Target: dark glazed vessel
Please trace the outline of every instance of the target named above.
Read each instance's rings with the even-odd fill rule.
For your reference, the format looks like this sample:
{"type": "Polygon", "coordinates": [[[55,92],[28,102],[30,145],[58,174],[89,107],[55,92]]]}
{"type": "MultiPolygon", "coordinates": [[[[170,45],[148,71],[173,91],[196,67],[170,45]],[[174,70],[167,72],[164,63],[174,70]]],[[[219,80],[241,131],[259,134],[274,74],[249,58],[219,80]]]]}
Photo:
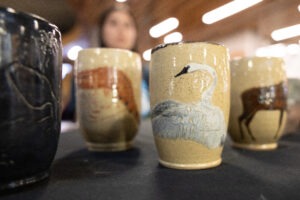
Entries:
{"type": "Polygon", "coordinates": [[[61,38],[60,33],[57,27],[42,19],[36,16],[24,13],[18,12],[10,8],[0,8],[0,190],[30,184],[48,177],[49,168],[54,158],[56,152],[60,130],[60,102],[61,96],[60,92],[61,84],[61,38]]]}

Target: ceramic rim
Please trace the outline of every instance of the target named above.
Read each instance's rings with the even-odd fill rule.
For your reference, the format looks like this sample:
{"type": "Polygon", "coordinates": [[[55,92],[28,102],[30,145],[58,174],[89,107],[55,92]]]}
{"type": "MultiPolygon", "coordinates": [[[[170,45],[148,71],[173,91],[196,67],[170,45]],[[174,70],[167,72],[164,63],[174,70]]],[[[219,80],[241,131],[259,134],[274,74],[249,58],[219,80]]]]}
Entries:
{"type": "Polygon", "coordinates": [[[126,140],[126,142],[108,143],[92,143],[88,142],[86,143],[88,148],[90,151],[101,152],[106,152],[119,151],[123,151],[131,148],[132,146],[132,141],[127,142],[126,140]]]}
{"type": "Polygon", "coordinates": [[[17,180],[14,180],[0,185],[0,192],[1,190],[12,189],[17,188],[23,186],[30,185],[43,180],[49,177],[49,173],[50,172],[46,171],[41,173],[28,177],[17,180]]]}
{"type": "Polygon", "coordinates": [[[232,146],[238,148],[251,150],[260,151],[264,151],[273,150],[277,148],[278,146],[278,144],[276,143],[260,144],[247,144],[237,143],[233,143],[232,146]]]}
{"type": "Polygon", "coordinates": [[[160,159],[159,160],[160,163],[164,166],[170,168],[184,170],[191,170],[206,169],[215,167],[221,164],[222,160],[220,157],[219,159],[214,161],[203,163],[197,163],[187,164],[179,163],[175,163],[164,161],[160,159]]]}

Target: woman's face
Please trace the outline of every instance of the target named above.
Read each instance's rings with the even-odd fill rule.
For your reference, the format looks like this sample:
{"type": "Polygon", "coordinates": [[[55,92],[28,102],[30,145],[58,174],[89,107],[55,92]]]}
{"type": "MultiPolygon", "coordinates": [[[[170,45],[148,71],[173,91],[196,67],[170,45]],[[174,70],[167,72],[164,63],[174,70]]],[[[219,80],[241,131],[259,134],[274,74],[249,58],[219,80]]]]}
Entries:
{"type": "Polygon", "coordinates": [[[137,35],[137,31],[133,20],[129,14],[123,11],[115,11],[111,13],[110,13],[105,22],[104,23],[102,33],[103,40],[107,47],[116,48],[127,49],[131,49],[134,47],[136,40],[137,35]]]}

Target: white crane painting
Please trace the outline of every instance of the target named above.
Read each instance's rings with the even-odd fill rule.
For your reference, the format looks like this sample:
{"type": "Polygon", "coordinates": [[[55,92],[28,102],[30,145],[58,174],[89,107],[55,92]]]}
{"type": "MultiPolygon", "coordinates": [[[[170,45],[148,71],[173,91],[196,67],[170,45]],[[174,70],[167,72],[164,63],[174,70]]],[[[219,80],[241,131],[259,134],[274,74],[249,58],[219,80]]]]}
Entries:
{"type": "Polygon", "coordinates": [[[211,149],[223,145],[226,135],[226,126],[223,112],[220,108],[213,105],[211,101],[218,79],[215,69],[208,65],[195,63],[188,63],[174,78],[190,73],[201,71],[207,71],[212,77],[212,82],[202,94],[202,96],[199,102],[191,103],[183,103],[172,100],[167,100],[159,103],[152,109],[152,121],[153,131],[155,135],[163,138],[174,139],[180,139],[191,140],[202,144],[211,149]]]}

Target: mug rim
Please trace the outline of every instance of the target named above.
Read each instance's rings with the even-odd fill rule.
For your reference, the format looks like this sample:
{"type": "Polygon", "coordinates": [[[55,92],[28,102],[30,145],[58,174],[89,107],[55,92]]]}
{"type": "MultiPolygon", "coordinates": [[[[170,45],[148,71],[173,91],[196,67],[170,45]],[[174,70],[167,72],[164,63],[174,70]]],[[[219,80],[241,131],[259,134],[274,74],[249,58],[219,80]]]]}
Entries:
{"type": "Polygon", "coordinates": [[[14,18],[19,16],[25,18],[26,20],[30,20],[32,21],[37,20],[38,22],[50,27],[54,29],[59,32],[59,28],[54,24],[50,22],[46,19],[38,15],[28,12],[19,11],[15,9],[10,7],[0,6],[0,13],[2,12],[6,14],[12,15],[14,18]]]}
{"type": "Polygon", "coordinates": [[[85,48],[81,49],[78,53],[78,55],[84,52],[97,52],[95,53],[102,51],[113,52],[111,51],[119,52],[128,53],[126,54],[130,53],[136,56],[140,57],[140,54],[136,52],[126,49],[116,48],[115,48],[99,47],[93,47],[89,48],[85,48]]]}
{"type": "Polygon", "coordinates": [[[221,46],[227,49],[229,49],[224,45],[216,42],[210,41],[180,41],[180,42],[164,43],[158,45],[151,49],[151,55],[157,51],[163,48],[173,45],[192,44],[208,44],[217,46],[221,46]]]}
{"type": "Polygon", "coordinates": [[[272,56],[246,56],[244,57],[240,57],[231,59],[230,62],[236,62],[253,60],[258,59],[271,60],[275,60],[284,61],[284,59],[280,57],[272,56]]]}

